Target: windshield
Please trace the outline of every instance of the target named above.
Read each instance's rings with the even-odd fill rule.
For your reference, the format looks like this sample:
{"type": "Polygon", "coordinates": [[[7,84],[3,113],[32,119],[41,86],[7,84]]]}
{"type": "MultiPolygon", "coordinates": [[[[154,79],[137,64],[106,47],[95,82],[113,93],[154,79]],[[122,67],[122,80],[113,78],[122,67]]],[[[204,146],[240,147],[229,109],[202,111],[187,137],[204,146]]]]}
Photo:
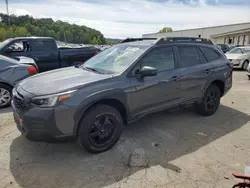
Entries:
{"type": "Polygon", "coordinates": [[[126,44],[119,44],[121,45],[116,45],[104,51],[88,60],[82,67],[85,68],[95,70],[98,72],[105,74],[114,74],[119,73],[123,71],[127,68],[128,68],[130,64],[144,52],[149,47],[147,46],[134,46],[126,44]]]}
{"type": "Polygon", "coordinates": [[[228,52],[227,53],[241,54],[244,52],[239,48],[234,48],[232,49],[228,52]]]}
{"type": "Polygon", "coordinates": [[[1,49],[8,43],[13,39],[8,39],[6,40],[1,43],[0,44],[0,49],[1,49]]]}

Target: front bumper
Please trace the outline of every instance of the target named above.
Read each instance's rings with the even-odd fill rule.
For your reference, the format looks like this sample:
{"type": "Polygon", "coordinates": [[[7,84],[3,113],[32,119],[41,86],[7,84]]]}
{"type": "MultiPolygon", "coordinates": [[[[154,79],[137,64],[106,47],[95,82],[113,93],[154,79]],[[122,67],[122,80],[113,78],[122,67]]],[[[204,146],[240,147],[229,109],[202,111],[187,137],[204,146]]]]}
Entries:
{"type": "Polygon", "coordinates": [[[242,64],[243,62],[242,61],[238,61],[235,59],[229,59],[230,62],[233,63],[233,67],[236,68],[242,68],[242,64]]]}
{"type": "Polygon", "coordinates": [[[28,110],[24,112],[18,112],[18,111],[15,106],[13,100],[11,104],[12,106],[14,119],[18,129],[22,134],[24,136],[28,139],[34,141],[40,141],[49,142],[55,140],[63,140],[67,138],[74,138],[73,129],[73,124],[70,125],[68,120],[64,120],[64,118],[68,119],[72,118],[73,121],[73,117],[71,117],[69,112],[69,116],[65,116],[65,109],[64,111],[58,110],[55,109],[57,108],[45,108],[33,107],[28,110]],[[58,121],[58,116],[60,119],[60,121],[58,121]],[[60,123],[60,125],[57,124],[60,123]],[[69,128],[72,127],[71,129],[69,128]]]}

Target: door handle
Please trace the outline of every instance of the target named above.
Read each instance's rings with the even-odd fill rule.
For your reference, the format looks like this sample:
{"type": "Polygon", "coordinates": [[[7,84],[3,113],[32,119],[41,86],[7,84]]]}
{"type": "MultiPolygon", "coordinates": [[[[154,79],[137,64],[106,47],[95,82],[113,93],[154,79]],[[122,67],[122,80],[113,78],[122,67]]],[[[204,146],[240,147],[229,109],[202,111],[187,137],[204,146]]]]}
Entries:
{"type": "Polygon", "coordinates": [[[210,69],[206,69],[205,72],[207,74],[211,73],[211,70],[210,69]]]}

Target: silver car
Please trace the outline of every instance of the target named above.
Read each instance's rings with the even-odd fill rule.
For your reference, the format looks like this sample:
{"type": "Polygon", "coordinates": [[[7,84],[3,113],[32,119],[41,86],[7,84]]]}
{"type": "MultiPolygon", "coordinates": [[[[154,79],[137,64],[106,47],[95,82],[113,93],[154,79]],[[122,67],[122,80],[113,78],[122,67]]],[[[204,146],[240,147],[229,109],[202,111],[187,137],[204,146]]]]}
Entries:
{"type": "Polygon", "coordinates": [[[236,47],[232,49],[224,55],[229,59],[229,61],[233,63],[235,69],[236,68],[240,68],[246,71],[249,64],[250,56],[250,47],[248,46],[244,46],[242,47],[236,47]]]}
{"type": "Polygon", "coordinates": [[[16,59],[9,58],[5,56],[0,55],[0,108],[3,108],[9,106],[11,102],[12,89],[15,85],[15,84],[24,79],[32,75],[37,73],[37,69],[34,60],[30,58],[22,57],[17,57],[17,61],[16,59]]]}

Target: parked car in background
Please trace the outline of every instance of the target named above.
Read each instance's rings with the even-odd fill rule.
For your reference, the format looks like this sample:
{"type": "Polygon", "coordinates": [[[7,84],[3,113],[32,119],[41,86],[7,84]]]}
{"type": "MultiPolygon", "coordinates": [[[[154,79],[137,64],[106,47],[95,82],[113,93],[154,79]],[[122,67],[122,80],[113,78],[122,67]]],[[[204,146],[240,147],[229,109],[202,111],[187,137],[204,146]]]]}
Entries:
{"type": "Polygon", "coordinates": [[[225,44],[216,44],[221,47],[222,51],[225,53],[229,51],[230,51],[230,49],[229,45],[225,44]]]}
{"type": "Polygon", "coordinates": [[[229,46],[230,50],[238,46],[231,44],[227,45],[229,46]]]}
{"type": "Polygon", "coordinates": [[[32,63],[32,59],[28,58],[21,57],[19,60],[20,61],[10,58],[0,55],[0,108],[2,108],[6,107],[10,105],[12,93],[12,89],[19,81],[37,73],[37,68],[36,68],[34,63],[32,63]]]}
{"type": "Polygon", "coordinates": [[[216,112],[219,106],[221,97],[225,95],[232,86],[232,66],[223,53],[208,39],[194,38],[170,38],[164,39],[151,40],[137,39],[130,39],[107,49],[89,60],[83,65],[55,70],[36,75],[21,82],[14,88],[12,105],[16,124],[21,133],[30,140],[45,141],[50,138],[57,139],[68,137],[77,138],[79,145],[89,151],[96,153],[108,150],[119,140],[124,124],[133,122],[150,113],[177,106],[194,104],[198,113],[208,116],[216,112]]]}
{"type": "Polygon", "coordinates": [[[64,47],[58,48],[56,42],[53,38],[47,37],[19,37],[17,38],[11,38],[6,40],[0,44],[0,54],[10,57],[22,56],[29,57],[33,58],[39,68],[39,71],[42,72],[59,68],[64,67],[72,66],[73,65],[80,64],[84,62],[95,55],[101,51],[94,47],[86,47],[78,48],[64,47]]]}
{"type": "Polygon", "coordinates": [[[249,81],[250,79],[250,64],[248,64],[247,70],[247,74],[249,81]]]}
{"type": "Polygon", "coordinates": [[[243,47],[236,47],[231,50],[225,54],[226,56],[229,60],[229,61],[233,63],[235,69],[236,68],[240,68],[244,70],[246,70],[249,64],[250,56],[250,48],[249,46],[245,46],[243,47]]]}

